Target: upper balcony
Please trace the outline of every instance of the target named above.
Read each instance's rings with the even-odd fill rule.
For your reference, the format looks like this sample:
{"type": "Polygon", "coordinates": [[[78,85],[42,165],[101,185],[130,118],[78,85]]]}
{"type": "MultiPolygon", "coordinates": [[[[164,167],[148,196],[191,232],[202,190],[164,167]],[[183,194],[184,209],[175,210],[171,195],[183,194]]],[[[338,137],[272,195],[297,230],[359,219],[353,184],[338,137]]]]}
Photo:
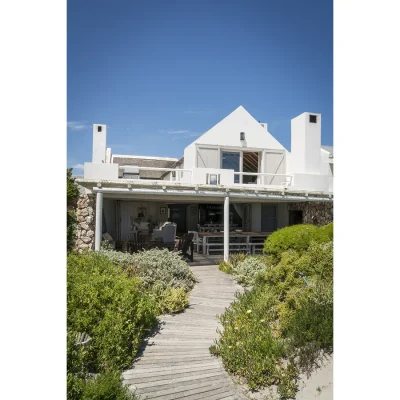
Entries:
{"type": "Polygon", "coordinates": [[[333,193],[333,178],[327,175],[291,173],[285,174],[276,173],[242,172],[236,172],[232,169],[204,168],[180,169],[172,168],[140,167],[129,165],[121,165],[114,163],[84,163],[84,180],[99,180],[114,181],[117,183],[124,181],[131,182],[136,185],[152,183],[167,183],[179,186],[183,184],[192,186],[201,185],[211,185],[236,188],[256,189],[280,189],[285,188],[295,190],[311,191],[329,193],[333,193]],[[162,173],[164,179],[144,179],[140,177],[141,171],[157,171],[162,173]]]}

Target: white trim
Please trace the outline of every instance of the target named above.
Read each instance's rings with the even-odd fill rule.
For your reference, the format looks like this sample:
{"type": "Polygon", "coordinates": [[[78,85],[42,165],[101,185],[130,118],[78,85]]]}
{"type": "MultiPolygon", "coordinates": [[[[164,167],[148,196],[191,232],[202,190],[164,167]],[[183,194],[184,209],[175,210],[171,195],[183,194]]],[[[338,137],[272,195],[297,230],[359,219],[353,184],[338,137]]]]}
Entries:
{"type": "Polygon", "coordinates": [[[179,161],[179,159],[177,158],[160,157],[150,156],[129,155],[124,155],[114,154],[112,155],[112,159],[113,161],[114,157],[125,158],[129,158],[138,159],[136,158],[143,159],[159,160],[170,161],[179,161]]]}
{"type": "MultiPolygon", "coordinates": [[[[113,188],[93,187],[93,193],[120,194],[145,194],[171,196],[183,196],[204,197],[225,197],[227,193],[226,189],[215,190],[215,191],[210,190],[204,191],[185,189],[181,190],[173,189],[162,189],[150,188],[146,189],[132,188],[113,188]]],[[[231,197],[247,199],[259,199],[261,200],[272,199],[285,202],[292,201],[308,201],[329,202],[333,202],[333,199],[327,195],[324,197],[318,197],[301,195],[256,193],[234,192],[230,191],[229,196],[231,197]]]]}

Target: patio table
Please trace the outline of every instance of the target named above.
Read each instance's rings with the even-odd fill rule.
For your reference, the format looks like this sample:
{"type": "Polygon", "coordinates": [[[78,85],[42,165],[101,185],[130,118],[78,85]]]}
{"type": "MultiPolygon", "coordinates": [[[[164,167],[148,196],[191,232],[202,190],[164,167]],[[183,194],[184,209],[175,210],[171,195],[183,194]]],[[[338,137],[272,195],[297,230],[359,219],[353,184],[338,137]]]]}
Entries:
{"type": "MultiPolygon", "coordinates": [[[[273,232],[229,232],[229,252],[234,251],[242,251],[249,252],[252,254],[254,254],[256,250],[264,244],[264,240],[273,232]],[[231,243],[231,238],[233,240],[231,243]]],[[[199,232],[198,235],[201,239],[203,244],[203,255],[209,255],[210,250],[218,251],[223,250],[223,240],[224,232],[199,232]],[[218,238],[222,239],[222,241],[214,240],[218,238]]]]}

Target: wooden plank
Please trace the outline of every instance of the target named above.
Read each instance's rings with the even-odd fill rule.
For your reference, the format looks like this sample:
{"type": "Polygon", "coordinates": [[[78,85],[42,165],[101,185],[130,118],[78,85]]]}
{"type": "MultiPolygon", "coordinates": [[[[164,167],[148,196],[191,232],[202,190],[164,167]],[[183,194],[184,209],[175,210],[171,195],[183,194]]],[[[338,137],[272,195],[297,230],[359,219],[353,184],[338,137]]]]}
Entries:
{"type": "Polygon", "coordinates": [[[123,373],[124,382],[129,385],[132,389],[136,388],[138,394],[143,395],[148,399],[184,399],[188,400],[201,399],[219,400],[233,398],[237,395],[233,382],[223,368],[221,361],[209,354],[209,348],[214,342],[218,335],[216,330],[221,328],[217,315],[222,314],[232,301],[237,290],[242,290],[230,276],[219,271],[217,265],[211,266],[201,266],[191,268],[199,280],[190,297],[190,305],[183,313],[175,315],[168,315],[161,317],[162,325],[161,331],[147,340],[147,344],[140,357],[134,362],[134,368],[123,373]]]}

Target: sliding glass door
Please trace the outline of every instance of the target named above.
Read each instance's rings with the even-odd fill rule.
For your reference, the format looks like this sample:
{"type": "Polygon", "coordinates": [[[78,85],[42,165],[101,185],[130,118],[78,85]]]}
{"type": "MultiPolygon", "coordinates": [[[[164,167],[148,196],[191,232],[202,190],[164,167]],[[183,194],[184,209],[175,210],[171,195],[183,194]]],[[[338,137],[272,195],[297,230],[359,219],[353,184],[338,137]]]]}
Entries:
{"type": "MultiPolygon", "coordinates": [[[[222,151],[221,154],[221,168],[224,169],[232,169],[236,172],[240,172],[240,152],[230,152],[222,151]]],[[[234,183],[240,183],[240,176],[238,175],[234,175],[234,183]]]]}

